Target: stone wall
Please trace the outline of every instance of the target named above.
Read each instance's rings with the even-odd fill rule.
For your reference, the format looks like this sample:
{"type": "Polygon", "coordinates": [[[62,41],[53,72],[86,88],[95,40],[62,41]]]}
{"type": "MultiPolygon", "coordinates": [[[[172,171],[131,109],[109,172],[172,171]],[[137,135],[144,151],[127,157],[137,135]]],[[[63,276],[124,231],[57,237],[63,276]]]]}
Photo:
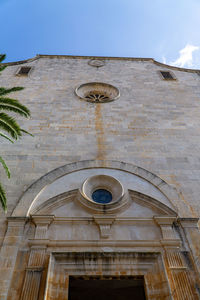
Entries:
{"type": "MultiPolygon", "coordinates": [[[[162,203],[168,207],[166,214],[171,214],[169,207],[176,207],[176,219],[173,214],[170,225],[164,223],[152,213],[150,225],[140,237],[137,233],[137,216],[125,214],[116,223],[110,237],[108,233],[112,222],[104,226],[107,221],[88,216],[83,221],[81,211],[76,208],[76,197],[72,199],[72,213],[83,223],[89,235],[93,232],[93,239],[87,247],[92,251],[99,251],[112,244],[114,251],[134,251],[139,243],[141,251],[146,251],[147,244],[151,252],[162,254],[154,267],[168,272],[167,294],[166,299],[172,299],[180,280],[185,283],[188,295],[196,299],[197,291],[194,286],[199,270],[199,234],[197,224],[200,212],[199,195],[200,160],[199,155],[200,141],[199,136],[200,116],[200,77],[198,71],[171,67],[158,63],[151,59],[101,58],[105,63],[97,67],[90,65],[91,57],[48,56],[41,55],[24,62],[10,63],[0,76],[0,86],[8,87],[23,86],[25,89],[12,95],[30,108],[32,116],[30,120],[19,119],[21,126],[32,133],[34,137],[26,135],[13,145],[6,141],[1,140],[1,153],[11,170],[12,178],[7,180],[2,171],[0,179],[7,191],[8,203],[8,212],[6,216],[0,209],[0,244],[2,243],[0,267],[5,271],[5,279],[2,283],[1,295],[5,300],[10,286],[9,299],[29,299],[26,292],[33,277],[38,290],[40,281],[43,277],[39,299],[43,299],[49,258],[54,259],[52,252],[61,247],[64,253],[73,247],[70,237],[78,243],[74,250],[85,252],[85,248],[81,250],[81,236],[84,236],[84,230],[80,231],[78,225],[69,225],[80,221],[78,219],[68,220],[69,206],[64,215],[58,215],[65,212],[61,205],[59,209],[49,213],[50,208],[39,206],[53,196],[55,201],[65,201],[67,198],[60,199],[59,193],[63,193],[67,185],[81,179],[82,170],[96,174],[98,168],[115,176],[119,172],[126,169],[127,174],[127,188],[136,191],[130,195],[135,202],[138,197],[143,207],[152,201],[162,218],[162,203]],[[108,103],[91,103],[76,97],[75,88],[87,82],[102,82],[110,84],[118,88],[120,92],[120,98],[108,103]],[[35,240],[31,241],[34,236],[34,221],[28,215],[42,213],[49,218],[58,214],[51,226],[43,221],[35,226],[42,226],[43,242],[39,244],[36,230],[35,240]],[[15,76],[20,66],[32,66],[29,76],[15,76]],[[164,80],[161,76],[160,69],[172,72],[176,80],[164,80]],[[183,254],[187,252],[193,264],[191,275],[188,270],[187,260],[183,254]],[[170,234],[174,225],[175,219],[178,233],[178,238],[170,234]],[[70,170],[80,171],[78,176],[69,180],[70,170]],[[38,208],[30,205],[36,196],[38,208]],[[106,242],[101,245],[100,240],[109,237],[110,241],[106,242]],[[39,193],[48,183],[50,187],[43,193],[39,193]],[[127,241],[117,243],[121,231],[121,241],[125,237],[127,241]],[[66,227],[69,232],[68,237],[64,234],[66,227]],[[194,291],[189,289],[191,279],[194,291]],[[48,243],[45,235],[48,230],[49,238],[48,243]],[[144,242],[148,237],[153,237],[151,241],[144,242]],[[158,206],[152,197],[160,201],[158,206]],[[98,227],[102,235],[97,237],[98,227]],[[167,185],[168,195],[164,197],[167,185]],[[35,183],[42,175],[44,178],[35,183]],[[61,228],[56,223],[63,224],[61,228]],[[163,195],[158,193],[163,190],[163,195]],[[15,208],[15,213],[10,217],[15,208]],[[41,273],[44,267],[45,273],[41,273]]],[[[152,286],[157,282],[150,273],[145,280],[152,286]]],[[[183,292],[180,287],[174,299],[181,299],[183,292]]],[[[149,299],[156,299],[156,286],[149,299]]],[[[34,290],[31,299],[37,299],[34,290]]],[[[123,182],[123,175],[119,175],[119,179],[123,182]]],[[[80,188],[80,183],[74,189],[80,188]]]]}
{"type": "Polygon", "coordinates": [[[27,136],[11,146],[8,142],[1,140],[1,152],[12,172],[12,179],[8,181],[2,178],[8,192],[8,215],[12,211],[21,195],[33,182],[46,173],[53,169],[70,162],[89,159],[112,159],[132,163],[155,173],[179,190],[181,199],[185,204],[186,209],[180,213],[184,216],[198,216],[200,211],[199,198],[200,188],[199,184],[200,170],[199,150],[200,146],[199,132],[200,120],[199,115],[200,77],[196,72],[177,69],[171,70],[177,79],[173,81],[165,81],[160,77],[159,70],[170,70],[166,65],[158,65],[151,60],[119,59],[105,59],[105,65],[99,68],[88,65],[89,58],[42,56],[34,60],[19,65],[10,64],[0,76],[0,85],[8,87],[17,86],[26,87],[23,91],[13,93],[13,96],[19,99],[30,108],[32,115],[31,121],[21,120],[20,124],[27,130],[34,134],[34,138],[27,136]],[[74,93],[74,89],[81,84],[93,81],[100,81],[109,83],[119,88],[121,96],[118,100],[109,103],[99,104],[89,103],[79,99],[74,93]],[[19,67],[25,65],[33,66],[33,70],[28,77],[14,75],[19,67]]]}

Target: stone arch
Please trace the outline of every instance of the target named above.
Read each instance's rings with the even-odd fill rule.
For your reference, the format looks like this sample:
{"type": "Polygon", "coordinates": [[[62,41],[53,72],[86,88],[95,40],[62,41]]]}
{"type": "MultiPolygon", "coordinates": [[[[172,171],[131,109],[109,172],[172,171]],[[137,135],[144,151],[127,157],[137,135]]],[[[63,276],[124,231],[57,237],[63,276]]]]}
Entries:
{"type": "Polygon", "coordinates": [[[105,168],[110,169],[121,170],[135,175],[149,182],[165,195],[169,201],[176,212],[178,212],[174,205],[178,203],[179,197],[177,191],[159,177],[151,172],[147,170],[132,164],[118,161],[108,160],[85,160],[64,165],[51,171],[43,176],[35,182],[27,189],[19,200],[17,205],[13,211],[12,217],[27,216],[29,213],[30,208],[38,196],[45,188],[56,180],[68,174],[81,170],[95,168],[105,168]]]}

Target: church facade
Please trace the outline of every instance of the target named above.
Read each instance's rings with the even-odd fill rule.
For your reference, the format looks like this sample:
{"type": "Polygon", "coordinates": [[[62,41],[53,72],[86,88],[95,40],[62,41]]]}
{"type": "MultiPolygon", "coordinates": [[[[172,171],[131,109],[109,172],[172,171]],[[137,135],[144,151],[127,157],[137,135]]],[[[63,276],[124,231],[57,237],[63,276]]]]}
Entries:
{"type": "Polygon", "coordinates": [[[89,300],[93,299],[180,300],[200,299],[200,237],[199,226],[200,204],[199,200],[200,188],[200,159],[199,155],[200,143],[199,133],[200,127],[200,71],[173,67],[146,58],[77,57],[79,56],[38,55],[32,59],[8,64],[0,76],[0,87],[24,86],[24,90],[13,93],[13,98],[17,98],[31,110],[31,120],[20,120],[21,126],[33,134],[34,138],[27,135],[12,146],[6,141],[1,141],[1,153],[12,172],[12,180],[1,179],[7,191],[8,211],[6,215],[0,210],[0,299],[19,300],[89,300]]]}

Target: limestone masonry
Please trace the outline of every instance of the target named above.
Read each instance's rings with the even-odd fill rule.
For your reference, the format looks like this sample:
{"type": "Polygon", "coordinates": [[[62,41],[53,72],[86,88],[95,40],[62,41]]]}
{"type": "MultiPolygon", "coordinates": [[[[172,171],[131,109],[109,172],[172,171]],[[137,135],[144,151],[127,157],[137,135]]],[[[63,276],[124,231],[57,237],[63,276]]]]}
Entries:
{"type": "Polygon", "coordinates": [[[1,171],[0,178],[7,192],[8,204],[8,212],[6,216],[0,208],[0,300],[42,300],[78,300],[81,294],[83,300],[94,299],[94,295],[87,292],[94,286],[97,293],[95,300],[101,300],[100,291],[110,291],[108,300],[145,299],[176,299],[185,300],[200,299],[200,235],[198,226],[200,209],[200,71],[173,67],[157,62],[152,59],[136,58],[84,57],[49,55],[37,55],[34,59],[7,64],[7,68],[0,74],[0,86],[5,87],[21,86],[25,89],[12,94],[12,98],[18,99],[31,110],[31,120],[20,119],[20,125],[35,136],[25,135],[12,146],[8,141],[1,139],[1,154],[11,171],[12,176],[9,181],[1,171]],[[114,284],[118,280],[122,293],[116,298],[114,284]],[[108,278],[113,282],[113,287],[109,285],[108,278]]]}

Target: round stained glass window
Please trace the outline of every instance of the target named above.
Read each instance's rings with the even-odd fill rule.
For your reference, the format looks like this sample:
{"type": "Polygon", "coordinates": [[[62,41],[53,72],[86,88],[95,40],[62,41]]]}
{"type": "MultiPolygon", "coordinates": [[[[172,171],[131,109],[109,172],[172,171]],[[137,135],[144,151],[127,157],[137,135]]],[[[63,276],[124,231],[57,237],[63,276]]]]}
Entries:
{"type": "Polygon", "coordinates": [[[94,202],[102,204],[107,204],[111,202],[112,200],[112,194],[108,191],[104,189],[99,189],[95,190],[92,194],[92,198],[94,202]]]}

